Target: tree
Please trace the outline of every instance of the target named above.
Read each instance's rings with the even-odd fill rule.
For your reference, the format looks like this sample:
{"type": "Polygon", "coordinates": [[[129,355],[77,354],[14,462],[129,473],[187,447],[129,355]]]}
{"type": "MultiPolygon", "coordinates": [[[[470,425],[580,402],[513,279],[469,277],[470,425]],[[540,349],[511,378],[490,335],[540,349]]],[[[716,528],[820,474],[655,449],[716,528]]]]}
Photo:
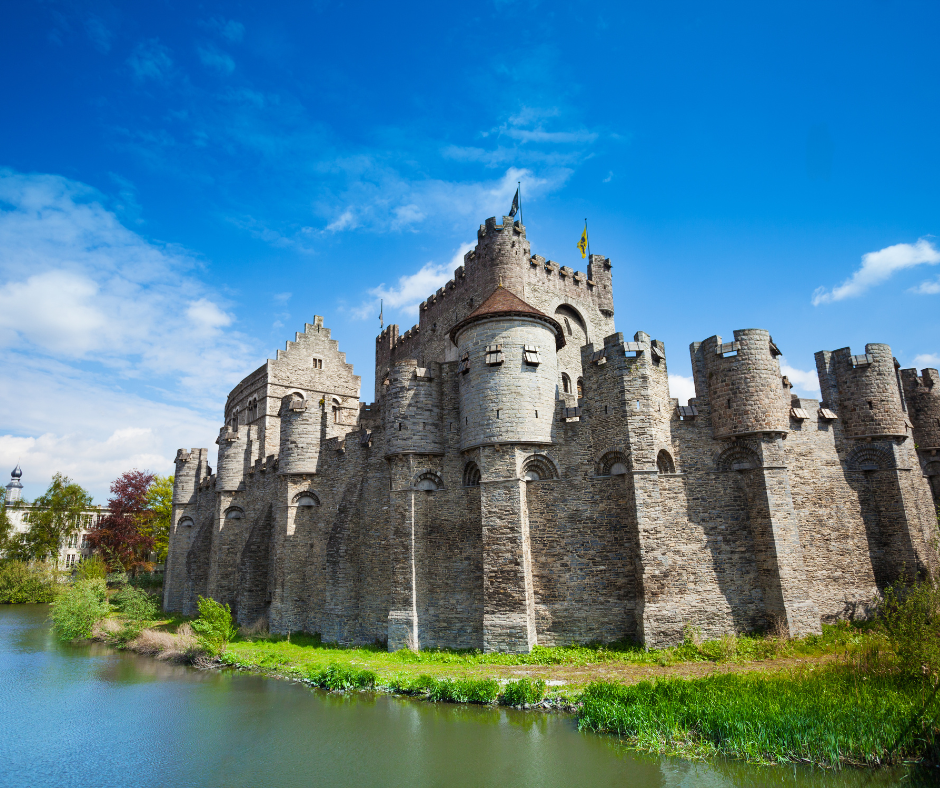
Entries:
{"type": "Polygon", "coordinates": [[[0,487],[0,556],[6,551],[12,534],[13,526],[8,514],[6,504],[6,490],[0,487]]]}
{"type": "Polygon", "coordinates": [[[81,525],[81,515],[92,506],[92,497],[85,489],[62,474],[56,473],[47,489],[24,514],[24,520],[30,526],[26,532],[17,534],[9,541],[8,552],[12,557],[22,560],[38,560],[48,556],[57,567],[62,544],[70,536],[79,532],[81,525]]]}
{"type": "Polygon", "coordinates": [[[153,548],[158,563],[166,560],[172,517],[172,499],[174,480],[174,475],[165,476],[155,475],[152,483],[147,492],[146,497],[148,507],[152,515],[142,531],[153,539],[153,548]]]}
{"type": "Polygon", "coordinates": [[[111,569],[135,572],[139,569],[150,570],[152,566],[148,559],[155,540],[145,532],[152,516],[147,504],[147,492],[154,480],[152,473],[135,469],[124,473],[111,484],[112,498],[108,501],[109,514],[98,522],[88,534],[88,542],[104,559],[111,569]]]}

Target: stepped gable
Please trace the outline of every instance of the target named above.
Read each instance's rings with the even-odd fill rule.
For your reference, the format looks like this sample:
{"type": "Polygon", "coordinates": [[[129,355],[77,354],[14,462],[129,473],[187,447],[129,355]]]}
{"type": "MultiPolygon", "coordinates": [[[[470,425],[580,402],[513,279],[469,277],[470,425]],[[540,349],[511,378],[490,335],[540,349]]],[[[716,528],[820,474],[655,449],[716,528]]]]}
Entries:
{"type": "Polygon", "coordinates": [[[476,310],[454,326],[450,333],[451,340],[456,344],[457,334],[465,327],[475,322],[497,316],[515,316],[535,318],[550,325],[556,334],[556,349],[560,349],[566,345],[563,329],[556,320],[530,305],[504,287],[500,285],[494,291],[476,310]]]}

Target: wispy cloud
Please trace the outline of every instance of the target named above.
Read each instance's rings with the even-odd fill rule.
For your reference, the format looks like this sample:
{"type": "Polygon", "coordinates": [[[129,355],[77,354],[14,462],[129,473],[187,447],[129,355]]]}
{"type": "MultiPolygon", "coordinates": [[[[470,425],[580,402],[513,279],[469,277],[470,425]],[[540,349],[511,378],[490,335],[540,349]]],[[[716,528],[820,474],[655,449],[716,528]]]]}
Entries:
{"type": "Polygon", "coordinates": [[[198,52],[201,62],[207,67],[217,71],[223,74],[231,74],[235,69],[235,62],[228,54],[211,45],[206,47],[199,47],[198,52]]]}
{"type": "Polygon", "coordinates": [[[818,376],[816,370],[802,370],[792,366],[786,361],[785,357],[781,357],[780,364],[782,374],[788,377],[797,393],[808,396],[821,395],[818,376]]]}
{"type": "MultiPolygon", "coordinates": [[[[887,280],[898,271],[923,264],[933,265],[940,262],[940,252],[925,238],[921,238],[914,244],[901,243],[863,255],[861,267],[853,273],[851,277],[831,291],[824,287],[817,288],[813,295],[812,301],[813,305],[838,301],[860,295],[872,287],[887,280]]],[[[928,288],[920,292],[933,293],[930,283],[923,283],[928,288]]]]}
{"type": "Polygon", "coordinates": [[[936,280],[926,280],[919,285],[911,289],[911,292],[924,295],[931,295],[940,294],[940,279],[936,280]]]}
{"type": "Polygon", "coordinates": [[[110,52],[113,33],[102,21],[96,17],[91,17],[85,21],[85,29],[89,39],[97,50],[102,54],[107,54],[110,52]]]}
{"type": "Polygon", "coordinates": [[[369,298],[351,312],[359,319],[371,319],[378,315],[380,299],[386,308],[410,316],[416,316],[420,303],[451,279],[456,268],[463,264],[464,255],[476,245],[470,242],[461,245],[449,261],[441,264],[430,262],[426,263],[416,272],[399,278],[397,285],[389,287],[383,283],[377,287],[369,290],[369,298]]]}
{"type": "Polygon", "coordinates": [[[690,376],[684,376],[672,373],[668,373],[668,380],[670,396],[678,399],[680,405],[687,405],[689,399],[694,398],[696,395],[694,384],[694,379],[690,376]]]}
{"type": "Polygon", "coordinates": [[[916,356],[913,361],[914,366],[918,368],[927,367],[933,368],[940,367],[940,354],[934,353],[924,353],[916,356]]]}
{"type": "Polygon", "coordinates": [[[127,61],[136,79],[142,81],[150,79],[160,82],[166,81],[171,74],[173,67],[173,61],[168,50],[156,37],[142,42],[137,45],[127,61]]]}

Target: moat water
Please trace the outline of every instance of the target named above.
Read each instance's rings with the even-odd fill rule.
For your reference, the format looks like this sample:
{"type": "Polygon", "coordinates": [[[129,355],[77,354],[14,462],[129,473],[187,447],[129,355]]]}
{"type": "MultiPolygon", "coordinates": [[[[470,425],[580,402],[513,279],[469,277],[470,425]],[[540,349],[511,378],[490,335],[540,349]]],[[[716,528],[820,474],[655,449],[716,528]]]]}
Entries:
{"type": "Polygon", "coordinates": [[[694,762],[634,754],[612,738],[578,731],[572,716],[441,704],[367,694],[340,696],[288,682],[228,672],[200,671],[94,645],[70,645],[57,642],[47,621],[48,606],[0,606],[0,787],[151,786],[158,788],[236,788],[314,786],[500,787],[605,786],[657,787],[792,786],[849,787],[926,784],[932,773],[907,774],[906,770],[829,772],[793,767],[754,767],[736,762],[694,762]]]}

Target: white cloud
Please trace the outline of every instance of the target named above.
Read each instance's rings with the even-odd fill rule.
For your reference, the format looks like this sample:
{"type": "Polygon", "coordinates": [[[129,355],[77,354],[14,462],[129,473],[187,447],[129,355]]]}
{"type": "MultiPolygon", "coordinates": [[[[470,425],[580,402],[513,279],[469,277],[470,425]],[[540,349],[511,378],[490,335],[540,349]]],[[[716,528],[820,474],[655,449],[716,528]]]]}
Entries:
{"type": "Polygon", "coordinates": [[[210,46],[197,48],[202,64],[216,70],[223,74],[231,74],[235,68],[235,62],[230,56],[214,47],[210,46]]]}
{"type": "Polygon", "coordinates": [[[913,361],[913,365],[919,369],[922,368],[936,368],[940,367],[940,354],[932,353],[925,353],[916,356],[913,361]]]}
{"type": "Polygon", "coordinates": [[[788,377],[794,388],[797,394],[812,397],[821,395],[818,376],[816,370],[807,371],[796,368],[788,364],[784,356],[780,358],[780,366],[782,374],[788,377]]]}
{"type": "Polygon", "coordinates": [[[335,232],[354,228],[358,225],[351,209],[347,208],[341,215],[327,225],[326,230],[331,232],[335,232]]]}
{"type": "Polygon", "coordinates": [[[923,282],[915,288],[911,288],[911,292],[926,295],[940,294],[940,279],[931,281],[929,280],[923,282]]]}
{"type": "Polygon", "coordinates": [[[668,380],[670,396],[678,399],[680,405],[687,405],[689,399],[696,396],[693,377],[669,373],[668,380]]]}
{"type": "MultiPolygon", "coordinates": [[[[863,255],[861,267],[845,282],[829,291],[824,287],[817,288],[813,295],[812,301],[813,305],[833,302],[860,295],[870,288],[887,280],[897,271],[923,264],[935,265],[940,262],[940,252],[925,238],[921,238],[914,244],[901,243],[863,255]]],[[[935,292],[928,288],[922,292],[935,292]]]]}
{"type": "Polygon", "coordinates": [[[245,28],[243,24],[234,20],[228,20],[221,28],[221,35],[234,44],[242,41],[244,34],[245,28]]]}
{"type": "MultiPolygon", "coordinates": [[[[369,290],[370,298],[353,310],[353,314],[360,319],[371,319],[378,315],[381,301],[386,309],[397,310],[407,315],[417,315],[419,304],[452,278],[454,270],[462,264],[465,253],[474,248],[475,243],[464,243],[447,263],[439,264],[429,262],[416,272],[399,278],[397,286],[389,287],[383,284],[369,290]]],[[[392,322],[387,319],[386,323],[392,322]]]]}
{"type": "Polygon", "coordinates": [[[155,38],[139,43],[127,60],[137,80],[142,81],[148,79],[159,81],[164,81],[170,76],[173,66],[173,62],[168,49],[161,43],[155,38]]]}

